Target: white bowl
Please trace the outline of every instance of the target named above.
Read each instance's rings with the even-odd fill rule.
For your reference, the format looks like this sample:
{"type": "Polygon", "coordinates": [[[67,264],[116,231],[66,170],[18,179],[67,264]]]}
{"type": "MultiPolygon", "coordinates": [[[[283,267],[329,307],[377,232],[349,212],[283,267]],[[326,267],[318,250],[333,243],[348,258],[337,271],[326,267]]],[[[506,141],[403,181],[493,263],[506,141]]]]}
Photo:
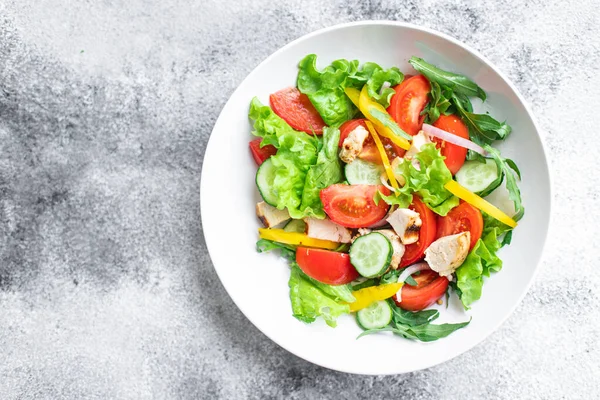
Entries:
{"type": "Polygon", "coordinates": [[[201,186],[201,214],[206,243],[217,274],[235,304],[257,328],[279,345],[303,359],[334,370],[362,374],[397,374],[427,368],[455,357],[477,345],[496,329],[511,313],[525,295],[534,277],[545,243],[550,215],[550,180],[544,148],[531,112],[512,84],[483,56],[454,39],[438,32],[400,22],[360,22],[335,26],[309,34],[285,46],[266,59],[246,78],[229,99],[215,125],[207,147],[203,166],[201,186]],[[286,261],[273,254],[258,254],[255,248],[259,224],[254,211],[255,204],[260,198],[254,183],[256,167],[248,149],[251,127],[247,116],[250,100],[256,95],[267,105],[269,93],[295,84],[298,62],[309,53],[316,53],[321,67],[338,58],[377,62],[384,67],[397,66],[405,73],[414,72],[407,61],[414,54],[444,69],[461,73],[473,79],[489,94],[485,104],[475,104],[476,111],[488,111],[499,120],[506,119],[513,128],[513,134],[499,147],[504,155],[515,160],[521,169],[523,179],[520,185],[526,210],[525,215],[514,233],[512,244],[499,253],[504,261],[504,268],[485,282],[482,298],[466,313],[456,299],[450,302],[450,308],[441,310],[440,322],[459,322],[472,318],[471,324],[446,338],[430,343],[410,341],[390,334],[372,335],[356,340],[361,331],[352,316],[341,317],[337,328],[329,328],[321,320],[307,326],[292,316],[288,290],[289,269],[286,261]]]}

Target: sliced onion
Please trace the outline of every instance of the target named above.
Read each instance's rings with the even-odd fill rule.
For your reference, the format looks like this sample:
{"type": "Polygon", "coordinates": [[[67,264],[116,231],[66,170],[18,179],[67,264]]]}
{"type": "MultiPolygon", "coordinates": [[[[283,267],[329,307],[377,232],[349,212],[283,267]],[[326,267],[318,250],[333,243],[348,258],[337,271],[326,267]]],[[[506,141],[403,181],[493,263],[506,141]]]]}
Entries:
{"type": "Polygon", "coordinates": [[[382,86],[380,90],[379,95],[382,95],[384,90],[390,87],[391,87],[391,86],[390,82],[386,81],[382,84],[382,86]]]}
{"type": "Polygon", "coordinates": [[[488,153],[480,146],[473,142],[467,139],[461,137],[428,124],[423,124],[422,130],[429,135],[433,136],[445,141],[468,149],[476,152],[484,156],[488,153]]]}
{"type": "MultiPolygon", "coordinates": [[[[398,279],[398,283],[404,283],[408,277],[417,272],[424,270],[429,269],[429,265],[425,262],[421,262],[416,264],[415,264],[408,267],[403,270],[398,279]]],[[[401,303],[401,296],[402,288],[396,294],[396,300],[401,303]]]]}
{"type": "Polygon", "coordinates": [[[380,176],[380,180],[383,186],[384,186],[388,189],[393,193],[395,193],[396,189],[395,189],[388,183],[387,179],[387,175],[384,171],[380,176]]]}

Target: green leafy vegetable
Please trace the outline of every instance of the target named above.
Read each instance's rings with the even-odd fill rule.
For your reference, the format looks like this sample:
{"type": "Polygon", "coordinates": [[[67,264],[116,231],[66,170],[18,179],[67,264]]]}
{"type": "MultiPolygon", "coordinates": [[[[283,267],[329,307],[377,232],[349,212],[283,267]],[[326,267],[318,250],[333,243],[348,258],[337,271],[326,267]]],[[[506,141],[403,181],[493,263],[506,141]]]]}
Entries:
{"type": "Polygon", "coordinates": [[[453,113],[455,109],[449,99],[452,97],[452,90],[446,87],[442,88],[437,82],[431,82],[430,100],[421,114],[427,114],[427,118],[426,122],[430,124],[434,123],[442,115],[449,115],[453,113]]]}
{"type": "Polygon", "coordinates": [[[294,261],[296,257],[296,251],[295,246],[280,243],[272,241],[265,239],[260,239],[256,244],[257,250],[259,253],[272,251],[273,250],[280,250],[282,256],[290,261],[294,261]]]}
{"type": "Polygon", "coordinates": [[[383,275],[380,279],[380,284],[397,283],[401,271],[397,269],[391,269],[383,275]]]}
{"type": "Polygon", "coordinates": [[[359,70],[359,63],[356,59],[352,61],[341,59],[333,61],[330,65],[320,71],[316,68],[316,55],[310,54],[300,61],[297,85],[300,92],[306,94],[327,125],[337,127],[354,116],[357,110],[343,90],[348,87],[360,89],[366,84],[369,95],[385,107],[389,106],[389,100],[394,92],[391,88],[380,90],[385,82],[389,82],[391,86],[400,83],[403,79],[402,73],[395,67],[385,70],[375,63],[365,63],[359,70]]]}
{"type": "Polygon", "coordinates": [[[476,114],[464,108],[464,103],[453,93],[452,98],[453,103],[456,107],[458,113],[469,129],[470,139],[481,145],[484,144],[489,144],[496,140],[504,140],[511,133],[512,129],[509,125],[504,122],[500,122],[496,120],[488,114],[476,114]]]}
{"type": "Polygon", "coordinates": [[[428,63],[421,58],[412,56],[409,62],[413,67],[413,68],[427,77],[430,82],[434,82],[438,84],[442,87],[447,87],[458,93],[466,95],[464,96],[478,97],[485,102],[486,95],[482,88],[481,88],[474,82],[468,78],[466,76],[445,71],[433,65],[428,63]]]}
{"type": "MultiPolygon", "coordinates": [[[[323,290],[323,284],[318,285],[301,271],[299,267],[293,263],[292,265],[290,279],[288,284],[290,289],[290,298],[294,317],[304,322],[309,323],[314,322],[320,315],[330,327],[336,327],[336,320],[340,315],[349,313],[350,309],[348,304],[339,302],[326,294],[323,290]]],[[[339,292],[339,296],[346,295],[339,292]]]]}
{"type": "Polygon", "coordinates": [[[325,127],[323,130],[323,145],[318,154],[316,164],[310,167],[306,176],[302,197],[302,201],[300,209],[307,215],[314,216],[318,218],[325,218],[322,203],[319,196],[320,190],[339,182],[343,179],[342,167],[341,162],[337,154],[340,132],[338,128],[325,127]]]}
{"type": "Polygon", "coordinates": [[[417,286],[418,284],[415,279],[411,276],[408,276],[405,281],[405,284],[412,286],[417,286]]]}
{"type": "Polygon", "coordinates": [[[378,284],[378,280],[374,278],[370,278],[359,283],[353,284],[351,284],[351,287],[352,291],[356,291],[365,288],[374,286],[378,284]]]}
{"type": "Polygon", "coordinates": [[[273,165],[276,169],[272,190],[278,200],[276,205],[278,209],[287,208],[292,218],[299,219],[308,216],[319,218],[326,217],[318,194],[320,190],[343,179],[341,163],[337,155],[337,145],[339,141],[339,130],[335,128],[325,128],[322,140],[302,132],[296,131],[272,111],[270,107],[262,105],[258,99],[254,98],[251,103],[249,117],[255,121],[253,134],[263,138],[262,144],[272,144],[279,149],[275,155],[271,157],[273,165]]]}
{"type": "Polygon", "coordinates": [[[520,172],[514,161],[502,157],[499,151],[488,145],[484,145],[484,148],[494,160],[499,169],[501,169],[506,181],[506,187],[508,191],[510,200],[514,203],[515,211],[513,218],[516,221],[520,220],[524,214],[524,209],[519,189],[513,171],[514,171],[520,179],[520,172]]]}
{"type": "Polygon", "coordinates": [[[468,309],[472,303],[481,297],[484,276],[489,277],[491,272],[497,272],[501,270],[502,266],[502,261],[496,254],[502,244],[498,239],[500,228],[494,227],[485,234],[478,241],[467,257],[463,264],[456,270],[456,285],[459,290],[459,296],[465,308],[468,309]]]}
{"type": "MultiPolygon", "coordinates": [[[[418,170],[411,161],[405,159],[403,162],[399,163],[394,172],[403,176],[406,184],[400,188],[398,192],[402,195],[410,196],[411,202],[413,193],[418,194],[421,199],[431,210],[440,215],[444,216],[453,208],[459,204],[459,199],[446,190],[444,186],[448,181],[452,180],[452,175],[444,163],[444,158],[434,144],[427,144],[422,147],[420,152],[415,155],[415,159],[419,162],[420,166],[418,170]]],[[[383,200],[390,199],[382,196],[383,200]]]]}
{"type": "Polygon", "coordinates": [[[403,310],[396,306],[394,302],[388,301],[393,311],[392,323],[388,327],[377,329],[366,330],[357,337],[359,338],[363,336],[380,332],[392,332],[405,338],[415,340],[419,340],[425,342],[431,342],[447,336],[455,331],[464,327],[470,323],[470,321],[459,323],[432,324],[431,322],[438,318],[439,314],[438,310],[426,310],[415,313],[403,310]]]}

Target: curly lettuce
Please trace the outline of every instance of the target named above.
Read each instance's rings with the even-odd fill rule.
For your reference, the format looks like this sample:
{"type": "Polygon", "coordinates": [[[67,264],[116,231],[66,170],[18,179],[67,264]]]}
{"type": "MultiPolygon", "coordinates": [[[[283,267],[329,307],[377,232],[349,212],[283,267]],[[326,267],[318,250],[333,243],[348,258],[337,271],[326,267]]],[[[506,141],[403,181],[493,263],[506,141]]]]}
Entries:
{"type": "Polygon", "coordinates": [[[308,216],[319,218],[326,218],[319,196],[320,190],[330,185],[340,182],[343,177],[341,164],[337,155],[337,145],[340,133],[337,128],[325,128],[322,139],[293,129],[268,106],[264,105],[255,97],[251,102],[249,113],[249,118],[254,120],[254,126],[253,134],[262,138],[261,146],[271,144],[278,149],[276,154],[270,158],[275,169],[275,175],[271,189],[278,200],[276,206],[279,209],[287,208],[292,218],[299,219],[308,216]]]}
{"type": "Polygon", "coordinates": [[[311,323],[315,321],[318,316],[322,317],[329,326],[334,327],[337,325],[336,319],[341,315],[350,313],[349,305],[344,301],[351,301],[354,299],[347,285],[337,286],[332,286],[323,284],[312,279],[305,275],[295,263],[292,263],[291,274],[288,284],[290,289],[290,298],[294,317],[306,323],[311,323]]]}
{"type": "Polygon", "coordinates": [[[434,144],[427,144],[422,147],[420,152],[416,154],[414,158],[418,161],[418,169],[414,163],[406,159],[397,165],[394,174],[404,178],[405,184],[398,190],[399,196],[380,196],[388,203],[398,204],[402,207],[407,207],[412,201],[412,195],[417,194],[421,199],[431,210],[440,215],[445,216],[453,208],[459,204],[459,199],[443,187],[448,181],[452,180],[452,175],[444,163],[444,158],[434,144]]]}
{"type": "Polygon", "coordinates": [[[355,60],[351,61],[343,59],[336,60],[322,70],[318,70],[316,66],[316,54],[310,54],[300,61],[297,82],[297,86],[301,93],[306,94],[327,125],[337,127],[354,116],[357,110],[343,90],[348,87],[360,89],[366,84],[370,96],[385,107],[389,106],[389,101],[394,92],[390,87],[383,88],[384,82],[395,85],[401,82],[405,76],[395,67],[385,70],[375,63],[368,62],[359,67],[359,62],[355,60]]]}

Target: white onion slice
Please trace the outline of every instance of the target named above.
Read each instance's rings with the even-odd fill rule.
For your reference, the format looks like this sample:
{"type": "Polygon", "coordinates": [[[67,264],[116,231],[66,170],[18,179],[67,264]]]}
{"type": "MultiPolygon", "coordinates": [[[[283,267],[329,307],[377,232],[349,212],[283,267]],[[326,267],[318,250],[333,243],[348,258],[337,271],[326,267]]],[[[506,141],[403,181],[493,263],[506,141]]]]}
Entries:
{"type": "Polygon", "coordinates": [[[382,95],[384,90],[390,87],[391,87],[391,86],[390,82],[386,81],[382,84],[382,86],[380,90],[379,95],[382,95]]]}
{"type": "Polygon", "coordinates": [[[380,180],[383,186],[384,186],[388,189],[393,193],[395,193],[396,189],[395,189],[388,183],[387,179],[387,175],[384,171],[380,176],[380,180]]]}
{"type": "Polygon", "coordinates": [[[476,152],[486,157],[487,152],[480,146],[473,142],[467,139],[458,136],[438,128],[428,124],[423,124],[422,130],[429,135],[436,137],[445,141],[468,149],[476,152]]]}
{"type": "MultiPolygon", "coordinates": [[[[398,283],[404,283],[407,278],[413,274],[419,271],[425,270],[430,268],[426,262],[421,262],[405,268],[399,276],[398,283]]],[[[396,294],[396,300],[401,303],[401,297],[402,287],[396,294]]]]}

